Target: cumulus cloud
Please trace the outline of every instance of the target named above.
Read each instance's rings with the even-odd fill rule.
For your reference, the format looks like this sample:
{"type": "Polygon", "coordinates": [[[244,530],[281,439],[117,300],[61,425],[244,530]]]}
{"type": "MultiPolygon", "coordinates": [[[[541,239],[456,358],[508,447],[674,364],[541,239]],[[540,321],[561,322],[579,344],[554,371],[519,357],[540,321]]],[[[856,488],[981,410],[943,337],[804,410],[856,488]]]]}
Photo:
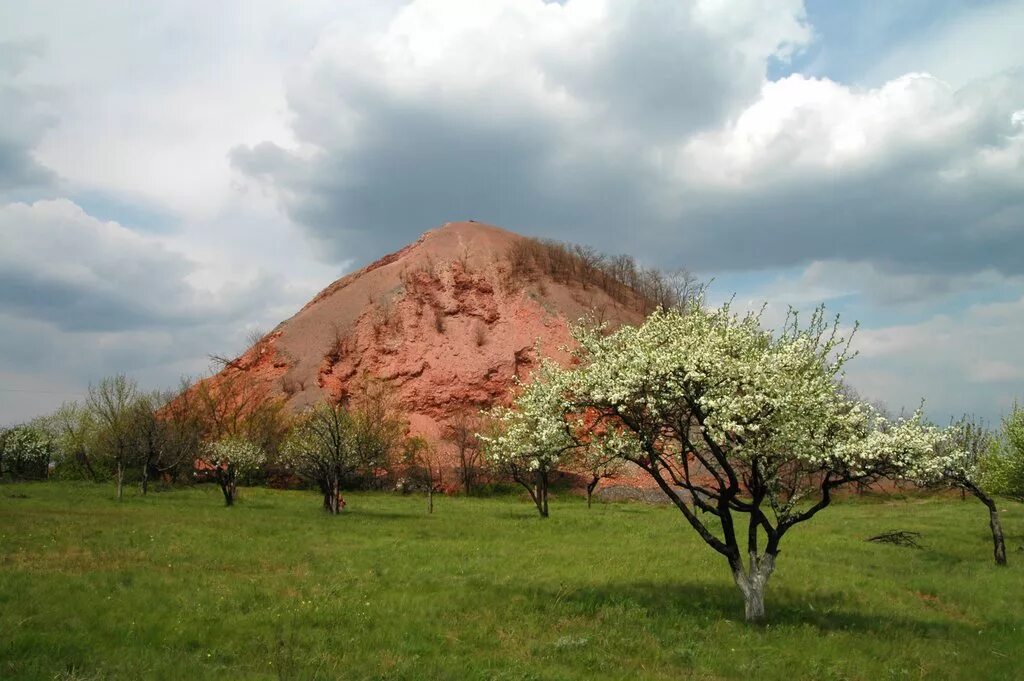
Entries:
{"type": "Polygon", "coordinates": [[[704,271],[768,269],[827,259],[866,262],[878,267],[964,274],[992,268],[1009,275],[1024,272],[1024,120],[1024,77],[1018,71],[1000,74],[958,90],[925,73],[907,74],[870,90],[796,74],[775,82],[764,78],[769,60],[785,59],[812,39],[800,3],[695,4],[570,2],[558,5],[539,2],[475,3],[473,11],[458,11],[453,2],[411,2],[384,31],[356,36],[343,29],[327,30],[288,91],[298,144],[287,148],[270,141],[232,151],[234,167],[275,190],[289,215],[326,247],[327,257],[360,257],[401,245],[425,227],[450,219],[471,217],[615,248],[623,229],[630,229],[635,250],[704,271]]]}
{"type": "Polygon", "coordinates": [[[765,85],[759,98],[730,126],[687,142],[676,162],[682,186],[696,190],[697,212],[688,207],[681,212],[690,245],[714,267],[788,266],[814,259],[863,260],[902,270],[967,273],[994,268],[1006,274],[1024,274],[1024,164],[1024,126],[1015,115],[1024,102],[1024,75],[1010,72],[956,92],[927,74],[909,74],[874,90],[859,90],[828,81],[795,76],[765,85]],[[745,247],[723,251],[727,243],[745,247]]]}
{"type": "MultiPolygon", "coordinates": [[[[249,1],[168,4],[147,8],[40,0],[28,10],[9,11],[0,29],[0,320],[8,331],[0,347],[0,380],[31,380],[58,391],[118,369],[164,384],[204,363],[207,351],[239,348],[245,323],[275,323],[346,268],[404,244],[445,220],[475,218],[529,233],[587,243],[607,251],[632,253],[648,264],[680,266],[750,284],[746,296],[807,307],[828,299],[872,329],[859,380],[866,393],[909,405],[920,394],[1004,401],[1022,384],[1007,344],[1015,333],[1012,318],[988,315],[979,301],[1017,299],[1024,273],[1024,75],[1012,25],[1021,8],[1005,2],[926,14],[919,41],[886,29],[882,58],[842,32],[830,37],[858,61],[842,71],[802,68],[828,51],[799,0],[564,0],[390,0],[364,3],[249,1]]],[[[871,26],[880,13],[851,7],[838,13],[871,26]]]]}
{"type": "Polygon", "coordinates": [[[55,404],[80,394],[88,383],[115,372],[129,373],[147,387],[173,387],[181,375],[196,375],[206,369],[210,352],[230,354],[244,350],[246,332],[255,327],[269,328],[309,295],[309,290],[296,291],[278,277],[263,273],[210,288],[192,283],[201,270],[191,258],[170,248],[157,236],[137,233],[115,222],[99,220],[66,198],[0,206],[0,231],[4,245],[0,252],[0,347],[0,424],[38,414],[38,404],[55,404]]]}
{"type": "Polygon", "coordinates": [[[1024,382],[1019,353],[1020,339],[1024,334],[1024,297],[1005,302],[975,304],[957,315],[937,314],[919,323],[894,325],[862,330],[856,335],[855,345],[861,354],[849,367],[849,378],[865,394],[882,397],[893,410],[915,408],[924,397],[931,416],[940,421],[969,411],[992,420],[1001,413],[1006,413],[1020,395],[1014,393],[1024,382]]]}
{"type": "Polygon", "coordinates": [[[25,318],[44,321],[66,331],[122,331],[146,327],[191,324],[214,318],[222,320],[250,313],[255,305],[262,304],[261,289],[269,289],[271,282],[259,281],[252,285],[213,293],[195,288],[187,281],[195,266],[183,255],[170,251],[156,239],[132,231],[116,223],[97,220],[66,199],[0,206],[0,231],[4,236],[4,248],[0,255],[0,310],[25,318]]]}
{"type": "Polygon", "coordinates": [[[409,3],[381,33],[355,34],[344,26],[326,31],[288,90],[299,145],[289,150],[271,142],[236,149],[231,156],[237,169],[276,188],[288,213],[331,248],[330,256],[360,255],[400,245],[425,228],[453,218],[472,217],[529,230],[608,241],[609,230],[625,221],[649,218],[664,189],[659,145],[707,129],[733,114],[762,87],[765,59],[784,56],[810,38],[799,1],[755,2],[728,10],[718,3],[540,2],[462,3],[436,0],[409,3]]]}

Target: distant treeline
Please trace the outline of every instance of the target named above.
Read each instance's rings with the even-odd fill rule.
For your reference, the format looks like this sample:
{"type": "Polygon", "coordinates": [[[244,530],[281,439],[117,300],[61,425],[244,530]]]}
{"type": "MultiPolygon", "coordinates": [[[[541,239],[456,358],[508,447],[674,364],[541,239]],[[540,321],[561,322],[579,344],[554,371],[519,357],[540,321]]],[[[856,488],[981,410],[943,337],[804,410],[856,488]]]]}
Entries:
{"type": "Polygon", "coordinates": [[[683,309],[702,291],[702,286],[693,275],[684,269],[668,272],[652,267],[641,267],[630,255],[607,255],[587,246],[546,239],[525,238],[515,242],[509,249],[508,256],[512,277],[516,280],[523,280],[539,274],[548,276],[560,283],[576,282],[584,287],[593,286],[603,291],[616,302],[635,307],[645,315],[658,307],[665,309],[683,309]]]}

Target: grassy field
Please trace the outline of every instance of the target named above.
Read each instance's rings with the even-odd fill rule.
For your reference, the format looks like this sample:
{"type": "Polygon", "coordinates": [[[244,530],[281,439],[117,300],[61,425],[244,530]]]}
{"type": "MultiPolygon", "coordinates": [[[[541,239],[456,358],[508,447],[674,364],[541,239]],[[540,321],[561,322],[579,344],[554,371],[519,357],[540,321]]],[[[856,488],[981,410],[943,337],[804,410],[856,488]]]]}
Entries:
{"type": "Polygon", "coordinates": [[[541,522],[527,502],[511,497],[484,499],[440,498],[429,517],[422,497],[353,493],[342,517],[326,517],[314,493],[245,489],[236,508],[223,508],[218,489],[200,486],[113,501],[113,486],[50,483],[0,486],[0,677],[20,679],[377,678],[416,679],[1021,679],[1024,674],[1024,506],[1004,504],[1011,565],[1003,570],[993,566],[983,506],[953,499],[839,503],[788,536],[767,596],[769,625],[754,628],[742,622],[742,602],[721,560],[668,507],[623,503],[587,507],[575,498],[555,498],[550,519],[541,522]],[[893,528],[921,531],[924,550],[866,543],[864,537],[893,528]]]}

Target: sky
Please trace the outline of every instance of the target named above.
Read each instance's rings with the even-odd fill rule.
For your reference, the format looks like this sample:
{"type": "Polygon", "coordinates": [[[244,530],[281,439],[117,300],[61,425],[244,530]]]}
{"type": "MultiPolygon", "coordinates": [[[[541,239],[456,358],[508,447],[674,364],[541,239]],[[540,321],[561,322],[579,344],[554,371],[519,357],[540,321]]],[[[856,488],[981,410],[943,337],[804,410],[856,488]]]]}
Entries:
{"type": "Polygon", "coordinates": [[[666,269],[685,267],[711,283],[709,301],[765,308],[765,324],[778,324],[790,306],[806,312],[823,303],[847,328],[859,322],[847,379],[862,395],[898,412],[921,404],[938,423],[967,412],[994,424],[1024,395],[1024,55],[1024,1],[894,0],[886,3],[782,0],[464,0],[391,0],[169,2],[36,0],[0,4],[0,424],[18,422],[83,396],[89,384],[118,371],[130,374],[145,388],[167,387],[208,370],[208,355],[240,353],[252,331],[270,329],[334,279],[450,220],[475,219],[527,234],[583,243],[666,269]]]}

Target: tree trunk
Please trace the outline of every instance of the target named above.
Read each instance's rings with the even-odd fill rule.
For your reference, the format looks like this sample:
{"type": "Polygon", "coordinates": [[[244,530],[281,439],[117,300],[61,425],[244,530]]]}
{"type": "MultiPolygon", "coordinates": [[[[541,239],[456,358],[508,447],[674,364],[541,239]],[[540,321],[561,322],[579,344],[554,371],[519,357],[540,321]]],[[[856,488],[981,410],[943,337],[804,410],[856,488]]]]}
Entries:
{"type": "Polygon", "coordinates": [[[989,510],[990,524],[994,547],[994,558],[997,565],[1005,566],[1007,562],[1005,542],[996,505],[992,499],[987,499],[985,502],[989,510]]]}
{"type": "Polygon", "coordinates": [[[148,484],[149,478],[148,474],[149,470],[149,462],[143,465],[142,474],[142,480],[140,485],[141,495],[146,496],[148,492],[148,484]]]}
{"type": "Polygon", "coordinates": [[[227,507],[233,506],[235,494],[234,482],[227,472],[222,470],[218,467],[216,475],[216,479],[221,489],[227,507]]]}
{"type": "Polygon", "coordinates": [[[765,617],[764,598],[764,583],[752,583],[744,595],[745,609],[745,621],[754,623],[762,621],[765,617]]]}
{"type": "Polygon", "coordinates": [[[546,470],[542,476],[543,487],[542,491],[543,501],[543,517],[549,517],[548,500],[548,478],[546,470]]]}
{"type": "Polygon", "coordinates": [[[329,482],[325,480],[320,480],[318,484],[319,484],[323,498],[323,507],[325,512],[331,512],[331,505],[330,498],[331,494],[330,490],[331,488],[329,482]]]}
{"type": "Polygon", "coordinates": [[[427,497],[428,503],[428,513],[432,514],[433,510],[433,485],[431,484],[428,488],[428,493],[427,497]]]}
{"type": "Polygon", "coordinates": [[[123,464],[119,461],[116,468],[117,498],[118,501],[122,501],[123,497],[123,490],[124,468],[123,464]]]}
{"type": "Polygon", "coordinates": [[[513,479],[526,489],[536,507],[541,518],[547,517],[546,502],[545,496],[542,490],[541,477],[539,471],[531,477],[527,475],[522,475],[517,472],[513,474],[513,479]]]}
{"type": "Polygon", "coordinates": [[[744,570],[741,559],[729,560],[734,580],[744,597],[745,611],[746,622],[755,623],[762,621],[765,616],[764,598],[768,580],[774,570],[775,562],[775,554],[767,553],[760,557],[752,553],[750,557],[750,570],[744,570]]]}
{"type": "Polygon", "coordinates": [[[332,515],[337,515],[340,509],[339,498],[340,489],[338,479],[333,479],[325,486],[326,490],[324,504],[326,510],[332,515]]]}
{"type": "Polygon", "coordinates": [[[468,462],[464,450],[460,452],[460,460],[463,484],[466,496],[471,496],[471,489],[472,485],[471,480],[471,475],[468,462]]]}
{"type": "Polygon", "coordinates": [[[997,565],[1005,566],[1007,563],[1005,542],[996,504],[992,498],[976,486],[970,484],[969,489],[989,510],[990,527],[992,535],[994,548],[994,558],[997,565]]]}
{"type": "Polygon", "coordinates": [[[590,483],[589,482],[586,488],[587,497],[587,506],[589,510],[592,505],[592,499],[593,493],[600,481],[600,477],[594,476],[590,483]]]}
{"type": "Polygon", "coordinates": [[[93,482],[96,482],[98,479],[97,475],[91,464],[88,454],[85,447],[82,447],[78,452],[77,456],[81,464],[83,465],[93,482]]]}
{"type": "Polygon", "coordinates": [[[545,518],[549,517],[548,506],[547,473],[538,468],[535,475],[534,490],[531,495],[534,499],[536,505],[541,518],[545,518]]]}

